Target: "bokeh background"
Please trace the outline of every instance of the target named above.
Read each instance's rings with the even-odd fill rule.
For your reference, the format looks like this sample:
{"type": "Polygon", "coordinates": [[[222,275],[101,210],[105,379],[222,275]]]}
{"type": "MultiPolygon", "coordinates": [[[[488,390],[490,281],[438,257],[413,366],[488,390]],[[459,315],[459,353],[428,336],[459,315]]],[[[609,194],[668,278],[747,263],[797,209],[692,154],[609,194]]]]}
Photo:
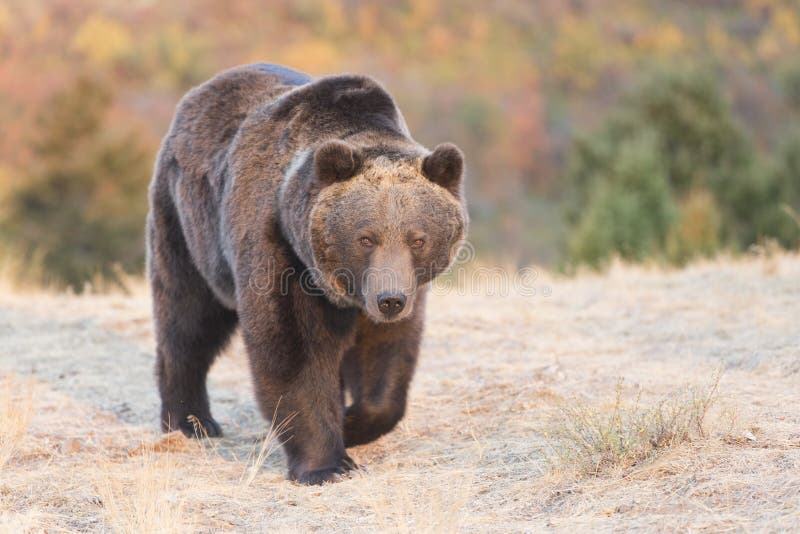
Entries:
{"type": "Polygon", "coordinates": [[[602,269],[613,257],[678,265],[721,252],[742,253],[754,246],[797,248],[800,235],[800,2],[792,0],[515,0],[479,1],[405,0],[193,1],[5,0],[0,11],[0,261],[18,280],[81,290],[115,286],[143,270],[146,191],[156,151],[182,93],[223,69],[256,60],[280,63],[317,75],[351,71],[371,74],[383,82],[398,101],[417,140],[430,147],[448,139],[462,147],[468,158],[467,188],[472,219],[471,238],[480,261],[543,265],[568,271],[583,264],[602,269]]]}

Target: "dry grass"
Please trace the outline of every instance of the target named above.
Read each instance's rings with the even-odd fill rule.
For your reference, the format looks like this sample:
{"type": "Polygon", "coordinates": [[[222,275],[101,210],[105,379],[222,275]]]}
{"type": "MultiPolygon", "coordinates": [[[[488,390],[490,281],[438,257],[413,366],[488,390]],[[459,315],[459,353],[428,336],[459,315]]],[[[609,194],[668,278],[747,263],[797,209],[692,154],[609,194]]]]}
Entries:
{"type": "Polygon", "coordinates": [[[187,525],[183,502],[175,490],[176,475],[176,463],[170,452],[159,454],[144,449],[141,453],[135,455],[121,463],[106,463],[100,466],[97,473],[96,491],[107,523],[113,531],[122,534],[127,534],[185,532],[187,525]]]}
{"type": "Polygon", "coordinates": [[[407,415],[397,430],[375,443],[349,452],[366,470],[336,484],[309,488],[285,481],[286,464],[278,447],[285,425],[264,423],[253,400],[247,363],[240,339],[214,367],[210,379],[212,410],[226,432],[221,440],[186,440],[181,434],[159,435],[157,427],[158,401],[153,379],[153,344],[148,293],[134,283],[132,294],[66,295],[43,291],[6,292],[0,307],[0,434],[5,465],[0,468],[0,532],[342,532],[525,532],[546,530],[777,531],[791,529],[800,521],[800,358],[796,317],[800,315],[800,257],[774,253],[741,260],[719,259],[676,271],[615,265],[607,275],[586,274],[570,279],[539,273],[536,295],[434,294],[429,304],[427,333],[407,415]]]}
{"type": "Polygon", "coordinates": [[[617,385],[615,400],[610,408],[588,402],[573,402],[561,406],[557,418],[547,436],[550,440],[551,457],[557,468],[581,474],[597,475],[606,470],[632,467],[650,459],[664,450],[707,437],[706,420],[709,410],[717,400],[720,375],[719,370],[708,384],[703,386],[687,385],[652,406],[642,406],[640,389],[633,402],[625,402],[622,379],[617,385]]]}
{"type": "Polygon", "coordinates": [[[369,505],[375,517],[378,531],[383,532],[434,534],[460,532],[466,525],[465,508],[469,502],[470,473],[450,472],[438,476],[438,483],[432,486],[421,482],[417,477],[397,477],[393,474],[385,478],[382,490],[376,493],[363,493],[362,497],[369,505]]]}
{"type": "Polygon", "coordinates": [[[32,508],[23,513],[19,513],[4,511],[0,512],[0,532],[7,533],[21,533],[34,532],[40,529],[44,521],[44,517],[37,510],[32,508]]]}
{"type": "Polygon", "coordinates": [[[2,473],[5,465],[20,451],[29,426],[32,409],[32,389],[29,384],[25,385],[20,383],[14,376],[8,376],[0,385],[0,473],[2,473]]]}

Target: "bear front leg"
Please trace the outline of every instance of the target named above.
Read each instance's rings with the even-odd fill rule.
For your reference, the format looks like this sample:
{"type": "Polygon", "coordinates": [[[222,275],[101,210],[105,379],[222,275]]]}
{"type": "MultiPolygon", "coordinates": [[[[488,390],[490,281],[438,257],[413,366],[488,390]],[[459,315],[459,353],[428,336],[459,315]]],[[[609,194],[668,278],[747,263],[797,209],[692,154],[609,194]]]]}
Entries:
{"type": "Polygon", "coordinates": [[[358,467],[346,452],[343,435],[342,406],[339,398],[338,373],[331,373],[329,366],[310,364],[305,366],[299,375],[291,381],[264,380],[257,388],[263,411],[272,410],[273,423],[276,427],[284,421],[288,430],[280,437],[288,462],[288,478],[303,484],[318,484],[335,480],[338,476],[358,467]],[[272,392],[280,392],[277,400],[272,392]]]}
{"type": "Polygon", "coordinates": [[[341,369],[344,387],[349,389],[354,403],[346,409],[344,426],[345,446],[349,447],[369,443],[392,430],[404,415],[407,401],[407,393],[415,368],[423,329],[424,313],[424,295],[419,295],[414,313],[408,318],[398,323],[377,324],[363,316],[359,318],[355,344],[345,355],[341,369]]]}
{"type": "Polygon", "coordinates": [[[245,298],[241,312],[243,337],[247,348],[256,392],[262,413],[276,427],[283,425],[286,429],[279,437],[287,456],[290,479],[306,484],[322,484],[357,467],[345,450],[343,434],[343,413],[339,370],[344,350],[352,341],[356,311],[337,309],[323,297],[308,295],[294,288],[286,294],[273,293],[245,298]]]}

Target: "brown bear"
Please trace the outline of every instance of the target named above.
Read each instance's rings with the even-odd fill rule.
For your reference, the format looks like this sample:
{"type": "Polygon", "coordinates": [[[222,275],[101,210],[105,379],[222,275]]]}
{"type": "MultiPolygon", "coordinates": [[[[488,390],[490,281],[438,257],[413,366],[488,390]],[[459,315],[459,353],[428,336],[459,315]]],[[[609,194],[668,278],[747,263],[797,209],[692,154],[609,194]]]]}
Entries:
{"type": "Polygon", "coordinates": [[[275,64],[252,64],[227,71],[192,90],[181,100],[160,150],[150,188],[147,227],[148,273],[152,289],[157,349],[157,378],[162,402],[161,429],[220,436],[222,431],[210,413],[205,380],[211,363],[240,324],[262,415],[289,426],[282,439],[291,479],[312,484],[330,481],[356,466],[344,448],[370,442],[390,431],[403,416],[422,336],[426,284],[449,266],[466,233],[467,215],[462,191],[463,155],[453,144],[440,144],[431,153],[412,139],[403,117],[390,95],[372,78],[350,74],[317,78],[275,64]],[[353,402],[345,407],[346,391],[353,402]]]}

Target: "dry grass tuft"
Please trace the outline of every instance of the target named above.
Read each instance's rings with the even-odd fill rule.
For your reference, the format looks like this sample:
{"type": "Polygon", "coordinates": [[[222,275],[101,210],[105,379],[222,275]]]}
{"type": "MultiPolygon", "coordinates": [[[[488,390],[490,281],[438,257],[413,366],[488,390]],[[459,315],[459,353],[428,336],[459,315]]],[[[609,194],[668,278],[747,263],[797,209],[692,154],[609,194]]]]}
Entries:
{"type": "Polygon", "coordinates": [[[247,466],[244,471],[241,478],[242,484],[246,487],[251,485],[261,470],[267,458],[279,450],[284,441],[280,440],[289,429],[290,424],[296,415],[296,413],[291,414],[277,425],[273,424],[277,414],[277,406],[268,432],[261,442],[261,446],[254,450],[248,457],[247,466]]]}
{"type": "Polygon", "coordinates": [[[547,435],[552,453],[549,458],[559,466],[578,475],[597,475],[607,470],[632,467],[651,458],[659,452],[696,439],[707,438],[705,423],[709,410],[717,400],[720,372],[716,372],[710,383],[704,386],[687,386],[650,407],[641,406],[641,389],[632,404],[627,404],[623,401],[622,380],[618,381],[615,400],[610,410],[602,412],[595,407],[584,403],[578,403],[561,407],[552,431],[547,435]]]}
{"type": "Polygon", "coordinates": [[[28,428],[32,411],[32,384],[28,384],[26,393],[19,395],[20,387],[18,381],[10,375],[5,381],[4,385],[0,386],[0,471],[11,460],[20,449],[28,428]]]}
{"type": "Polygon", "coordinates": [[[108,463],[98,473],[98,478],[95,485],[104,511],[105,519],[114,532],[125,534],[189,531],[184,511],[184,503],[175,490],[176,470],[175,460],[170,453],[156,454],[143,447],[140,453],[121,463],[108,463]]]}

